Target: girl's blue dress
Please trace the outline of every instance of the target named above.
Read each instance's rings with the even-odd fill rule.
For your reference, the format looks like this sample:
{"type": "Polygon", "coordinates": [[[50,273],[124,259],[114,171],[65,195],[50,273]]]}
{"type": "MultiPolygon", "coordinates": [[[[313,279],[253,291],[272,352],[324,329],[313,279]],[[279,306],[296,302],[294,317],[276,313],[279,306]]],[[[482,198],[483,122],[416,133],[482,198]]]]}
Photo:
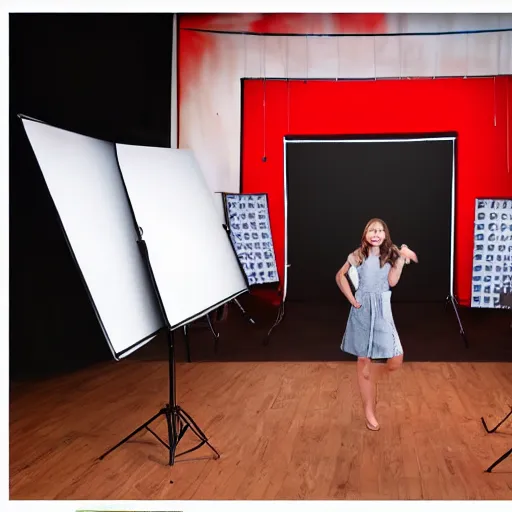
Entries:
{"type": "Polygon", "coordinates": [[[398,333],[395,326],[391,306],[391,292],[388,280],[388,276],[391,269],[391,264],[387,263],[381,268],[379,257],[371,254],[362,264],[356,267],[359,279],[359,284],[355,295],[356,299],[361,305],[360,309],[351,308],[346,328],[341,345],[341,350],[356,356],[374,359],[385,359],[404,354],[398,333]]]}

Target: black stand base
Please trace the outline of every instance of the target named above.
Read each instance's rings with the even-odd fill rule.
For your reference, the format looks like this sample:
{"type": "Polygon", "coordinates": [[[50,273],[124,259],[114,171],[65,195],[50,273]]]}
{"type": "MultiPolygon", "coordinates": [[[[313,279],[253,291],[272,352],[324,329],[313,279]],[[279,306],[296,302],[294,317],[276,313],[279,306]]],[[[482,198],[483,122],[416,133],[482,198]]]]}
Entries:
{"type": "Polygon", "coordinates": [[[463,328],[458,309],[458,304],[457,300],[453,295],[449,295],[446,299],[445,308],[447,307],[450,302],[453,307],[459,326],[459,331],[464,341],[466,348],[470,347],[469,346],[467,337],[463,328]]]}
{"type": "Polygon", "coordinates": [[[101,460],[125,443],[141,431],[146,430],[150,432],[157,440],[169,450],[169,465],[173,466],[175,462],[176,458],[196,450],[206,444],[214,453],[214,459],[219,459],[220,455],[214,447],[209,442],[206,436],[190,415],[179,406],[172,408],[167,403],[166,406],[122,440],[99,457],[100,461],[101,460]],[[161,416],[165,416],[168,426],[170,442],[167,443],[148,426],[161,416]],[[196,436],[199,440],[199,443],[193,447],[183,452],[176,454],[178,444],[189,428],[196,436]]]}
{"type": "Polygon", "coordinates": [[[510,449],[506,452],[485,470],[485,472],[490,473],[491,473],[494,468],[499,464],[502,462],[512,454],[512,449],[510,449]]]}
{"type": "Polygon", "coordinates": [[[196,450],[206,444],[214,453],[214,459],[220,458],[218,451],[209,443],[207,437],[190,415],[183,410],[177,403],[176,396],[176,371],[174,341],[174,334],[168,326],[166,330],[169,352],[169,363],[168,367],[169,377],[169,402],[157,413],[114,446],[101,455],[99,458],[101,460],[143,430],[149,431],[169,452],[169,465],[173,466],[177,457],[196,450]],[[190,449],[178,454],[176,452],[179,443],[189,428],[199,440],[199,443],[190,449]],[[163,440],[150,428],[150,424],[161,416],[165,416],[167,424],[168,444],[163,440]]]}
{"type": "MultiPolygon", "coordinates": [[[[481,421],[487,433],[495,433],[500,426],[512,415],[512,406],[509,406],[510,410],[506,416],[493,427],[494,428],[489,429],[483,417],[481,417],[481,421]]],[[[484,472],[491,473],[494,468],[506,459],[512,454],[512,448],[511,448],[489,466],[484,472]]]]}
{"type": "Polygon", "coordinates": [[[499,422],[491,429],[489,429],[483,417],[481,417],[481,421],[487,433],[492,433],[496,432],[499,427],[512,415],[512,406],[509,406],[510,410],[508,414],[499,422]]]}

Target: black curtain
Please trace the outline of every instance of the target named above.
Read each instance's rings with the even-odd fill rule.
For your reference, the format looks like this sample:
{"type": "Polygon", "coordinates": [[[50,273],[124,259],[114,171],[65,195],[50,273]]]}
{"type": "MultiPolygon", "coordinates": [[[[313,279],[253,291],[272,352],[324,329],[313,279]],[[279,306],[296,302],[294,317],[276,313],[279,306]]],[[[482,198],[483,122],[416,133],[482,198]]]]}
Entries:
{"type": "Polygon", "coordinates": [[[287,300],[341,301],[345,300],[335,283],[335,274],[347,259],[348,254],[358,247],[367,221],[374,217],[382,218],[389,226],[393,242],[399,245],[405,243],[418,252],[420,264],[406,266],[399,284],[393,291],[393,301],[428,302],[445,300],[450,290],[450,264],[453,158],[454,141],[430,141],[421,142],[361,142],[353,143],[328,142],[286,143],[286,161],[288,204],[288,286],[287,300]]]}
{"type": "Polygon", "coordinates": [[[17,113],[21,113],[65,129],[91,136],[123,143],[169,147],[170,143],[170,123],[172,14],[10,14],[10,353],[10,371],[12,379],[69,370],[112,357],[69,251],[59,224],[57,213],[17,113]]]}

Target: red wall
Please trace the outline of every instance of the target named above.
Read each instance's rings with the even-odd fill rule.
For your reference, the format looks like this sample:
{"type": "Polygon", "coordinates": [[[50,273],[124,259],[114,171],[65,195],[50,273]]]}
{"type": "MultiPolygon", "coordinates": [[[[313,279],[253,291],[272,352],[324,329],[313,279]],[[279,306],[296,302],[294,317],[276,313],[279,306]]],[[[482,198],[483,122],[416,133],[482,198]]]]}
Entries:
{"type": "MultiPolygon", "coordinates": [[[[242,135],[242,192],[268,192],[272,229],[280,276],[283,280],[284,258],[283,138],[287,134],[362,134],[371,133],[458,132],[458,171],[456,188],[455,293],[463,305],[470,305],[473,239],[474,201],[477,196],[512,196],[512,172],[508,172],[507,149],[512,141],[512,80],[508,77],[475,78],[358,81],[274,81],[252,80],[245,81],[243,94],[242,135]],[[507,132],[507,117],[510,125],[507,132]]],[[[411,181],[415,177],[411,169],[411,181]]]]}

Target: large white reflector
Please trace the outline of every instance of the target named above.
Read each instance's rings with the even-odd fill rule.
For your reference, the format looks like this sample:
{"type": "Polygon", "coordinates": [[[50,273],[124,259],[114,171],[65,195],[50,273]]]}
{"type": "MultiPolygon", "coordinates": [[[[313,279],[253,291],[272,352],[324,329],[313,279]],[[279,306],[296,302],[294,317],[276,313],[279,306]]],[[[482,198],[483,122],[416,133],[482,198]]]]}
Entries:
{"type": "Polygon", "coordinates": [[[222,225],[213,197],[206,184],[193,153],[187,150],[116,144],[119,165],[138,225],[142,228],[149,255],[149,259],[168,320],[173,329],[189,322],[246,291],[247,286],[227,234],[222,225]]]}
{"type": "Polygon", "coordinates": [[[111,350],[116,359],[124,357],[149,341],[164,324],[145,264],[137,244],[138,234],[116,159],[114,144],[59,129],[37,121],[22,119],[27,134],[61,221],[71,250],[82,275],[111,350]]]}

